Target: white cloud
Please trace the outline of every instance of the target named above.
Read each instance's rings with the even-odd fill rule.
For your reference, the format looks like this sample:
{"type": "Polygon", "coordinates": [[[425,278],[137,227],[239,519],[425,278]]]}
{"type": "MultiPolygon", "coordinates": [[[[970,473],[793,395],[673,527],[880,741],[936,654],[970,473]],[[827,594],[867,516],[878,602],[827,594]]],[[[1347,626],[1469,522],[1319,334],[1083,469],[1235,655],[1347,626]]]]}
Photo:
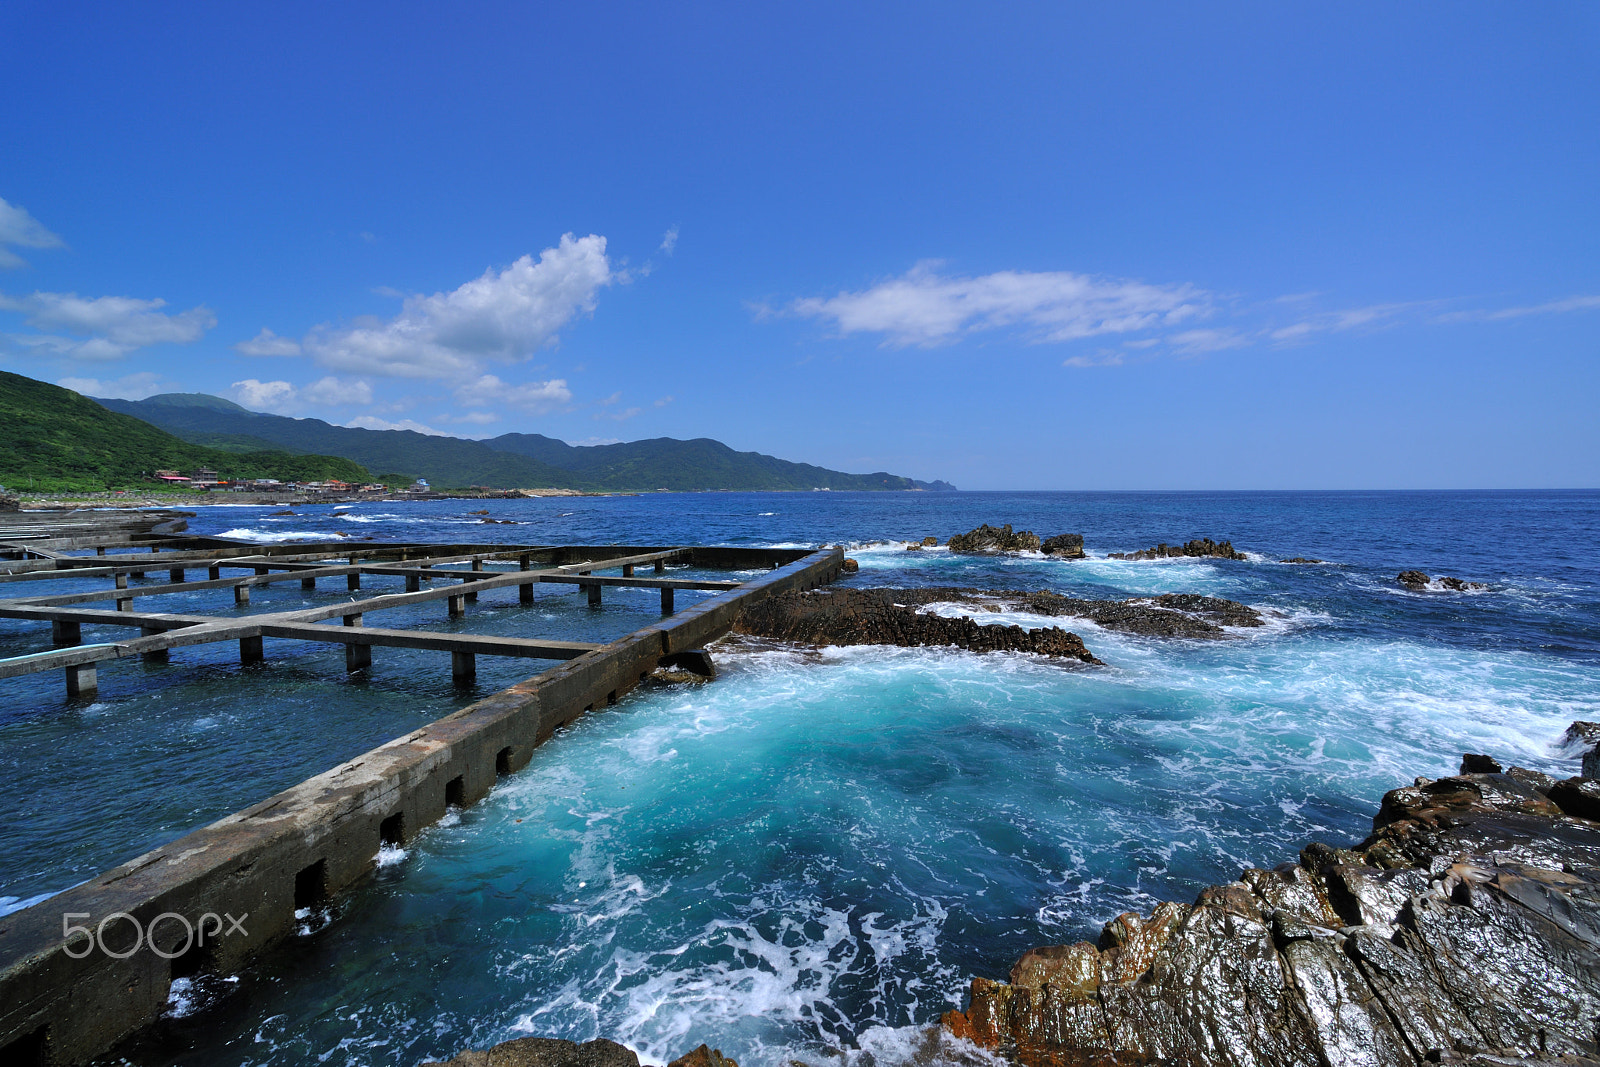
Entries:
{"type": "Polygon", "coordinates": [[[1196,329],[1180,332],[1167,337],[1166,340],[1178,353],[1195,354],[1219,351],[1246,346],[1251,343],[1250,337],[1230,328],[1220,329],[1196,329]]]}
{"type": "Polygon", "coordinates": [[[526,254],[498,273],[493,269],[450,292],[406,297],[401,313],[389,321],[343,327],[320,326],[304,338],[303,349],[325,366],[346,372],[408,378],[460,378],[481,373],[480,362],[485,359],[512,361],[524,359],[557,339],[557,332],[577,315],[594,311],[598,290],[623,277],[612,270],[605,253],[606,239],[595,234],[579,238],[567,233],[556,247],[543,250],[537,262],[526,254]]]}
{"type": "Polygon", "coordinates": [[[231,383],[230,392],[233,400],[248,409],[260,411],[284,412],[293,409],[297,399],[297,390],[290,382],[279,380],[265,382],[252,378],[231,383]]]}
{"type": "Polygon", "coordinates": [[[36,292],[28,296],[12,297],[0,293],[0,309],[24,313],[26,324],[44,332],[37,334],[11,334],[10,341],[71,358],[99,361],[117,359],[134,349],[160,343],[191,343],[216,324],[215,314],[202,305],[181,313],[162,313],[165,301],[116,296],[85,298],[73,293],[36,292]],[[48,331],[63,331],[73,337],[48,331]]]}
{"type": "Polygon", "coordinates": [[[501,404],[522,409],[534,413],[549,411],[571,401],[572,395],[564,379],[556,379],[512,385],[491,374],[485,374],[455,389],[455,396],[460,403],[469,406],[501,404]]]}
{"type": "Polygon", "coordinates": [[[42,249],[65,247],[60,237],[48,230],[19,205],[14,205],[0,198],[0,269],[14,269],[26,266],[26,261],[5,246],[42,249]]]}
{"type": "Polygon", "coordinates": [[[1464,311],[1439,315],[1435,321],[1442,323],[1469,321],[1499,321],[1533,315],[1595,310],[1600,309],[1600,295],[1573,297],[1530,306],[1514,307],[1488,311],[1464,311]]]}
{"type": "Polygon", "coordinates": [[[294,356],[302,354],[301,345],[292,339],[278,336],[271,329],[264,328],[251,340],[236,343],[233,347],[239,354],[247,356],[294,356]]]}
{"type": "Polygon", "coordinates": [[[446,432],[409,419],[392,422],[372,416],[360,416],[345,423],[345,427],[379,430],[406,430],[433,436],[455,436],[446,432]]]}
{"type": "Polygon", "coordinates": [[[1375,305],[1320,314],[1282,328],[1271,330],[1268,335],[1272,340],[1282,343],[1299,341],[1315,333],[1328,332],[1341,332],[1362,327],[1375,327],[1392,324],[1403,312],[1424,305],[1416,302],[1375,305]]]}
{"type": "Polygon", "coordinates": [[[1003,271],[976,277],[950,277],[937,274],[934,263],[920,263],[909,272],[862,291],[794,301],[789,308],[795,314],[831,320],[841,335],[863,332],[885,334],[885,345],[930,347],[953,342],[977,331],[1016,327],[1032,342],[1064,342],[1102,334],[1125,333],[1172,325],[1208,311],[1208,293],[1188,284],[1154,285],[1128,280],[1099,278],[1068,272],[1003,271]]]}
{"type": "Polygon", "coordinates": [[[159,374],[151,372],[139,372],[114,380],[101,380],[92,378],[70,377],[57,380],[56,384],[89,397],[115,399],[139,400],[166,391],[167,387],[163,385],[159,374]]]}
{"type": "Polygon", "coordinates": [[[668,255],[672,255],[678,240],[679,232],[679,227],[675,225],[666,232],[660,245],[659,250],[668,255]]]}
{"type": "Polygon", "coordinates": [[[300,395],[306,402],[321,406],[349,405],[354,404],[365,405],[373,402],[373,391],[367,382],[360,380],[343,380],[329,375],[301,389],[300,395]]]}
{"type": "Polygon", "coordinates": [[[490,412],[475,411],[454,417],[449,417],[443,421],[479,425],[488,425],[499,421],[499,416],[490,412]]]}
{"type": "Polygon", "coordinates": [[[675,399],[673,395],[668,395],[654,401],[654,406],[659,408],[664,407],[672,403],[675,399]]]}
{"type": "Polygon", "coordinates": [[[1123,364],[1125,358],[1123,353],[1113,349],[1101,348],[1093,355],[1089,356],[1081,355],[1069,357],[1063,361],[1063,366],[1078,368],[1085,368],[1103,366],[1118,366],[1123,364]]]}

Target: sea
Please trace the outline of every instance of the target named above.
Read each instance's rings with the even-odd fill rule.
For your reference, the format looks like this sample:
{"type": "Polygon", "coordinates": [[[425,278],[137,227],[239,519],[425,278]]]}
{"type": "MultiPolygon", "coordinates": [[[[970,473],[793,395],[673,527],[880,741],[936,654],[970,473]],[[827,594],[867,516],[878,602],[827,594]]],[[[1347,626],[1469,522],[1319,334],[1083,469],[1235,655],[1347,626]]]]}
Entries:
{"type": "MultiPolygon", "coordinates": [[[[1600,719],[1600,492],[959,493],[717,493],[304,506],[199,508],[190,530],[253,541],[340,540],[845,547],[861,568],[846,584],[1047,589],[1079,597],[1120,598],[1189,591],[1241,601],[1263,611],[1268,623],[1208,641],[1126,635],[1077,620],[989,612],[980,622],[1071,628],[1106,665],[1095,669],[1022,655],[895,647],[802,648],[746,641],[715,646],[716,682],[642,688],[558,734],[486,798],[378,857],[375,873],[279,950],[239,974],[176,982],[163,1023],[115,1057],[135,1064],[414,1064],[524,1035],[617,1040],[659,1065],[705,1042],[749,1067],[926,1061],[926,1028],[963,1002],[973,976],[1002,979],[1027,947],[1095,939],[1104,922],[1294,858],[1309,841],[1348,846],[1366,836],[1385,790],[1454,772],[1466,751],[1563,776],[1577,773],[1579,753],[1560,744],[1569,722],[1600,719]],[[978,557],[907,546],[983,524],[1083,535],[1090,558],[978,557]],[[1108,554],[1203,537],[1229,541],[1249,559],[1108,560],[1108,554]],[[1408,568],[1483,583],[1483,590],[1409,589],[1395,581],[1408,568]]],[[[168,663],[103,665],[96,701],[68,703],[55,673],[0,682],[0,911],[25,906],[527,676],[545,664],[481,658],[476,688],[454,689],[443,653],[377,648],[371,672],[348,679],[338,646],[269,641],[266,664],[244,667],[225,645],[176,651],[168,663]]],[[[384,625],[603,641],[658,618],[653,592],[609,590],[599,610],[566,588],[543,587],[529,608],[510,589],[486,593],[459,622],[430,604],[384,625]]],[[[282,610],[351,596],[342,586],[305,593],[295,581],[271,586],[240,610],[214,592],[151,597],[141,609],[215,612],[282,610]]],[[[38,624],[0,621],[0,657],[39,651],[50,638],[38,624]]]]}

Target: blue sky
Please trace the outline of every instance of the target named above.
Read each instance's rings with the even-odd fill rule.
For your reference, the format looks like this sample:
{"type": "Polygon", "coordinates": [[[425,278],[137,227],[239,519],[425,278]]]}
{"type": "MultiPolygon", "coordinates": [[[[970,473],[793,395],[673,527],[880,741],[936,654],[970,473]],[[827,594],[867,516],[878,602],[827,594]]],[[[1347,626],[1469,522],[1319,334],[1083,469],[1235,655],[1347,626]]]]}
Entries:
{"type": "Polygon", "coordinates": [[[1203,488],[1596,487],[1600,468],[1600,9],[1593,4],[679,5],[44,4],[9,0],[0,19],[0,367],[107,396],[202,390],[282,413],[481,437],[516,430],[581,441],[694,436],[842,469],[949,479],[964,488],[1203,488]]]}

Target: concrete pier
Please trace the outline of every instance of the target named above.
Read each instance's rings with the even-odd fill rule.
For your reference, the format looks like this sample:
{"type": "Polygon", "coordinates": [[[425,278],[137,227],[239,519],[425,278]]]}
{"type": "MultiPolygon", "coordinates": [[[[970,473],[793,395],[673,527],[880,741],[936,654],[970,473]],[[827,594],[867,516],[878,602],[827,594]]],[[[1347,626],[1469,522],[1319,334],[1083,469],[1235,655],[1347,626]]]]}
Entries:
{"type": "MultiPolygon", "coordinates": [[[[0,1062],[84,1063],[160,1016],[174,975],[233,972],[295,930],[294,911],[341,894],[371,872],[379,847],[401,843],[454,807],[470,805],[485,795],[499,776],[515,773],[553,732],[584,714],[614,704],[664,661],[711,669],[700,649],[729,629],[744,604],[789,590],[809,589],[833,580],[842,569],[843,551],[623,547],[473,547],[527,567],[439,587],[275,614],[208,616],[120,612],[26,599],[0,600],[0,616],[51,621],[54,651],[0,662],[0,679],[47,668],[67,671],[69,691],[80,697],[94,693],[97,664],[147,652],[237,639],[243,663],[262,659],[264,638],[342,642],[351,671],[368,665],[374,645],[449,650],[453,680],[471,685],[480,653],[564,660],[560,664],[81,884],[0,921],[0,1062]],[[605,645],[368,627],[364,615],[382,610],[516,585],[521,603],[531,600],[534,582],[569,583],[580,576],[592,597],[608,583],[659,585],[665,609],[675,589],[698,583],[599,575],[610,559],[612,569],[653,563],[659,575],[669,561],[732,569],[776,568],[752,581],[713,588],[714,596],[605,645]],[[152,931],[144,948],[121,958],[83,949],[100,922],[120,912],[152,931]],[[212,939],[201,952],[187,951],[181,922],[151,922],[167,912],[195,920],[204,915],[248,916],[245,933],[212,939]],[[126,619],[144,635],[117,645],[80,645],[83,622],[116,622],[126,619]],[[87,932],[63,937],[62,915],[70,912],[87,932]]],[[[367,573],[412,571],[390,545],[386,562],[374,562],[367,573]]],[[[247,591],[273,573],[215,587],[247,591]]]]}

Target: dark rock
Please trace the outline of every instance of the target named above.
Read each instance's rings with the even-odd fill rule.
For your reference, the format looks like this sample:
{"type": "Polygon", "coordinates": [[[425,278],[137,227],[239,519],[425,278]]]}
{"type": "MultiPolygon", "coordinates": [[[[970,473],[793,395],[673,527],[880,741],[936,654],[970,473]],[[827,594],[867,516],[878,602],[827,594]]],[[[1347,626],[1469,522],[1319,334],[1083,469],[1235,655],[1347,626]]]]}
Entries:
{"type": "Polygon", "coordinates": [[[289,517],[298,515],[291,509],[286,509],[271,513],[271,517],[289,517]]]}
{"type": "Polygon", "coordinates": [[[1087,558],[1083,546],[1083,536],[1079,534],[1061,534],[1046,539],[1041,543],[1040,550],[1048,555],[1070,559],[1076,559],[1087,558]]]}
{"type": "Polygon", "coordinates": [[[929,536],[922,539],[921,544],[924,547],[934,547],[938,545],[938,538],[931,536],[929,536]]]}
{"type": "Polygon", "coordinates": [[[841,569],[842,573],[852,574],[859,572],[860,566],[858,561],[852,558],[844,558],[841,569]]]}
{"type": "Polygon", "coordinates": [[[428,1063],[421,1067],[638,1067],[637,1055],[622,1045],[603,1038],[579,1044],[568,1040],[528,1037],[501,1043],[487,1050],[464,1051],[445,1063],[428,1063]]]}
{"type": "MultiPolygon", "coordinates": [[[[1020,598],[1015,606],[1036,614],[1087,618],[1108,629],[1154,636],[1217,638],[1226,636],[1223,626],[1256,627],[1263,625],[1263,617],[1254,609],[1234,601],[1193,594],[1166,594],[1153,598],[1134,598],[1126,600],[1087,600],[1068,597],[1048,591],[1034,593],[999,592],[991,595],[1003,598],[1020,598]]],[[[942,596],[942,600],[960,600],[960,596],[942,596]]],[[[941,590],[946,594],[957,590],[941,590]]]]}
{"type": "Polygon", "coordinates": [[[1467,753],[1463,755],[1460,767],[1460,774],[1485,773],[1501,773],[1503,768],[1495,759],[1488,755],[1467,753]]]}
{"type": "Polygon", "coordinates": [[[1147,919],[1127,914],[1106,925],[1099,943],[1034,949],[1019,960],[1008,983],[974,979],[968,1009],[945,1015],[944,1028],[1027,1067],[1128,1064],[1237,1065],[1360,1064],[1381,1067],[1427,1063],[1595,1063],[1600,1017],[1600,826],[1562,815],[1600,810],[1600,783],[1576,779],[1555,783],[1545,799],[1535,772],[1469,773],[1390,791],[1368,839],[1351,850],[1310,844],[1297,865],[1244,872],[1239,882],[1204,890],[1192,907],[1164,903],[1147,919]]]}
{"type": "Polygon", "coordinates": [[[1029,530],[1014,534],[1010,523],[998,528],[985,524],[967,533],[952,536],[947,543],[949,550],[958,553],[979,553],[986,554],[1031,551],[1038,552],[1041,546],[1040,539],[1029,530]]]}
{"type": "Polygon", "coordinates": [[[1579,818],[1600,821],[1600,780],[1583,777],[1574,777],[1559,782],[1550,790],[1549,799],[1569,815],[1579,818]]]}
{"type": "Polygon", "coordinates": [[[18,497],[0,493],[0,512],[15,512],[20,511],[20,501],[18,497]]]}
{"type": "Polygon", "coordinates": [[[811,645],[882,644],[904,646],[954,646],[976,652],[1005,651],[1025,652],[1095,664],[1101,663],[1084,646],[1078,635],[1054,627],[1025,630],[1017,626],[983,626],[966,617],[950,618],[920,612],[914,607],[939,598],[926,596],[930,590],[862,589],[835,588],[782,594],[746,608],[734,626],[734,632],[811,645]]]}
{"type": "Polygon", "coordinates": [[[1414,570],[1400,572],[1397,578],[1398,582],[1410,589],[1417,590],[1425,589],[1435,581],[1446,590],[1461,592],[1481,590],[1488,587],[1484,584],[1446,576],[1432,579],[1425,573],[1414,570]]]}
{"type": "MultiPolygon", "coordinates": [[[[773,597],[748,611],[736,630],[776,639],[818,644],[884,643],[943,644],[959,642],[911,639],[946,631],[964,634],[967,620],[944,619],[934,623],[901,624],[872,631],[863,628],[862,615],[876,617],[886,604],[908,612],[933,603],[958,603],[977,613],[1010,609],[1045,615],[1087,618],[1108,629],[1151,636],[1216,639],[1228,636],[1225,626],[1256,627],[1264,622],[1259,612],[1238,602],[1191,594],[1174,594],[1121,601],[1076,599],[1052,592],[996,591],[956,587],[934,587],[911,589],[847,589],[837,588],[773,597]],[[883,639],[861,640],[862,633],[878,633],[883,639]]],[[[919,619],[935,619],[939,616],[920,615],[919,619]]]]}
{"type": "Polygon", "coordinates": [[[1569,726],[1562,739],[1562,747],[1568,754],[1576,750],[1581,754],[1582,766],[1581,773],[1583,777],[1600,779],[1600,723],[1576,721],[1569,726]]]}
{"type": "Polygon", "coordinates": [[[1324,560],[1302,557],[1291,558],[1280,560],[1280,563],[1289,564],[1322,564],[1328,562],[1324,560]]]}
{"type": "Polygon", "coordinates": [[[1149,549],[1125,553],[1110,553],[1107,558],[1129,560],[1150,560],[1164,558],[1216,558],[1236,560],[1248,559],[1245,554],[1235,551],[1230,541],[1214,542],[1209,537],[1190,541],[1182,545],[1170,545],[1163,543],[1149,549]]]}

